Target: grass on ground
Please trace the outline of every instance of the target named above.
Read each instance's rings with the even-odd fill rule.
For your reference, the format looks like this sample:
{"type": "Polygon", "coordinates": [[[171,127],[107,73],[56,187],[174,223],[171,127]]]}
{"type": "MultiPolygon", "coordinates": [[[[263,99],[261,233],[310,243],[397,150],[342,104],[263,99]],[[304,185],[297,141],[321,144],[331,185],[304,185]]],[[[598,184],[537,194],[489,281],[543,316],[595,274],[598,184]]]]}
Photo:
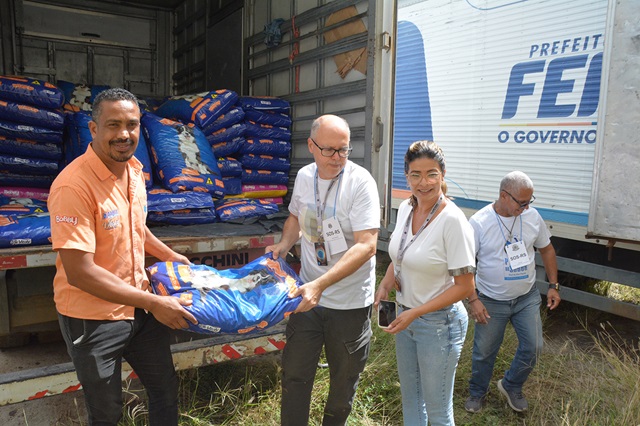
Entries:
{"type": "MultiPolygon", "coordinates": [[[[585,324],[580,324],[574,312],[556,310],[544,319],[545,335],[545,348],[538,364],[524,388],[524,392],[529,401],[530,410],[523,414],[512,412],[494,384],[508,367],[517,346],[517,340],[512,328],[508,327],[504,342],[497,359],[493,379],[485,408],[478,414],[467,413],[463,406],[468,394],[468,380],[471,369],[471,354],[474,325],[470,324],[456,376],[454,403],[455,418],[458,425],[547,425],[578,426],[587,425],[640,426],[640,337],[621,339],[614,327],[603,321],[595,332],[585,324]]],[[[272,356],[236,361],[200,369],[180,372],[181,382],[180,425],[280,425],[280,373],[279,356],[272,356]]],[[[359,386],[349,424],[355,426],[389,426],[402,424],[402,411],[393,337],[375,327],[370,356],[359,386]]],[[[328,393],[329,370],[320,368],[317,373],[311,408],[311,425],[320,425],[323,405],[328,393]]],[[[141,404],[133,403],[129,405],[124,425],[146,425],[146,414],[141,404]]]]}

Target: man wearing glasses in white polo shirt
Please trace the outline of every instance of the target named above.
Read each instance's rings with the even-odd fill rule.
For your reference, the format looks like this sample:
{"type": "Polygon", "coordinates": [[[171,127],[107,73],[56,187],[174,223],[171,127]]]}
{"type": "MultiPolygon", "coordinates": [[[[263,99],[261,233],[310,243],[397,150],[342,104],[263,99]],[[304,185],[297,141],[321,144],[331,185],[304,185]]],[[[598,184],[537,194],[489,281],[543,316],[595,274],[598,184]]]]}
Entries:
{"type": "Polygon", "coordinates": [[[367,360],[372,333],[370,321],[375,285],[375,257],[380,216],[380,206],[376,183],[367,170],[348,160],[350,150],[350,131],[346,120],[334,115],[324,115],[313,121],[307,143],[314,162],[302,168],[297,174],[289,208],[290,215],[284,226],[280,243],[266,248],[276,256],[284,256],[297,241],[301,238],[301,278],[305,283],[290,295],[303,297],[297,311],[289,317],[286,334],[287,340],[282,359],[282,392],[281,425],[305,425],[309,423],[310,400],[318,362],[323,346],[330,371],[331,381],[328,398],[324,408],[323,425],[345,425],[350,412],[359,379],[367,360]]]}
{"type": "Polygon", "coordinates": [[[469,384],[470,395],[465,404],[465,409],[474,414],[482,409],[487,395],[496,357],[502,343],[507,323],[511,322],[517,336],[519,344],[510,367],[497,383],[497,388],[506,398],[509,405],[514,411],[521,412],[528,409],[528,403],[522,392],[522,387],[533,369],[543,346],[542,323],[540,313],[541,297],[535,284],[536,276],[534,247],[541,255],[549,284],[547,296],[547,307],[554,310],[560,302],[558,287],[556,254],[550,240],[550,233],[539,213],[529,205],[535,200],[532,181],[524,172],[515,171],[506,175],[501,181],[499,199],[475,213],[469,220],[474,229],[477,263],[476,280],[477,294],[467,300],[471,318],[475,320],[474,343],[472,358],[472,372],[469,384]]]}

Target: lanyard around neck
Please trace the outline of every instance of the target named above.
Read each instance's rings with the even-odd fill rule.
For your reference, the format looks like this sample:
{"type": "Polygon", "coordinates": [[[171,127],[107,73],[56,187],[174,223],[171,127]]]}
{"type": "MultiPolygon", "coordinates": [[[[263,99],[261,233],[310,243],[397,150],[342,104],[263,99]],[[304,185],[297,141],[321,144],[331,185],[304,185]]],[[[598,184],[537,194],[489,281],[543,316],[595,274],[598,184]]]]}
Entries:
{"type": "MultiPolygon", "coordinates": [[[[512,232],[515,224],[518,218],[518,217],[515,218],[513,223],[511,229],[509,230],[502,220],[495,209],[494,208],[494,212],[498,221],[498,226],[504,239],[507,244],[511,243],[511,238],[513,237],[513,233],[512,232]],[[508,230],[509,232],[508,237],[505,235],[504,230],[508,230]]],[[[521,240],[523,239],[522,228],[522,215],[519,216],[520,220],[520,232],[521,240]]]]}
{"type": "Polygon", "coordinates": [[[440,206],[443,200],[443,195],[441,195],[431,210],[429,214],[417,232],[407,244],[405,247],[405,243],[407,238],[412,215],[414,209],[413,208],[408,216],[404,226],[404,228],[400,243],[396,264],[395,266],[399,269],[406,251],[411,245],[419,236],[422,232],[427,226],[440,206]]]}
{"type": "Polygon", "coordinates": [[[337,197],[343,174],[344,170],[343,169],[336,178],[332,179],[325,195],[324,199],[321,203],[319,191],[318,184],[319,178],[317,168],[316,170],[314,182],[314,189],[316,205],[316,209],[317,229],[318,235],[321,241],[323,240],[322,233],[322,224],[324,212],[327,200],[330,192],[336,181],[338,181],[338,187],[336,190],[336,200],[334,203],[334,217],[336,211],[337,197]]]}

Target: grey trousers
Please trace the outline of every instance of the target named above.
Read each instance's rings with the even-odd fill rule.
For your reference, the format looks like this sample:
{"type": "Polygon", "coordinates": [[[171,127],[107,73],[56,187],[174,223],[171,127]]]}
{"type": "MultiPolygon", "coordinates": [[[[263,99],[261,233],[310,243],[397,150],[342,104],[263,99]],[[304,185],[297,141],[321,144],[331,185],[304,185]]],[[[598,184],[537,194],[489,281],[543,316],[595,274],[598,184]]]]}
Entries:
{"type": "Polygon", "coordinates": [[[371,337],[371,306],[352,310],[336,310],[318,306],[307,312],[294,314],[289,317],[286,333],[287,341],[282,358],[282,391],[281,424],[285,426],[308,425],[312,389],[318,363],[323,345],[330,372],[330,389],[324,410],[323,425],[345,425],[350,412],[361,373],[364,369],[368,357],[371,337]]]}

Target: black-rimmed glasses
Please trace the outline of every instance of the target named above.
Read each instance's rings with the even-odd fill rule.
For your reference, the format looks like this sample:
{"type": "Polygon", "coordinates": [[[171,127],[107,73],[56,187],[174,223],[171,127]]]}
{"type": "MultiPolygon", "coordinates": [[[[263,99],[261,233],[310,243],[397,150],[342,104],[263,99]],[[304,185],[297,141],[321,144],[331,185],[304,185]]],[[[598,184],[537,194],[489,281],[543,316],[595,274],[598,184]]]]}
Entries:
{"type": "Polygon", "coordinates": [[[528,202],[523,202],[519,200],[518,200],[511,194],[508,191],[504,190],[502,190],[506,193],[511,197],[513,201],[517,203],[520,207],[521,208],[525,208],[534,202],[536,198],[535,197],[533,194],[531,200],[527,201],[528,202]]]}
{"type": "Polygon", "coordinates": [[[336,153],[338,153],[339,157],[343,158],[347,158],[352,150],[354,148],[348,147],[344,147],[339,149],[329,148],[323,148],[318,145],[315,141],[314,139],[310,138],[312,141],[320,151],[322,156],[327,157],[331,157],[336,153]]]}

